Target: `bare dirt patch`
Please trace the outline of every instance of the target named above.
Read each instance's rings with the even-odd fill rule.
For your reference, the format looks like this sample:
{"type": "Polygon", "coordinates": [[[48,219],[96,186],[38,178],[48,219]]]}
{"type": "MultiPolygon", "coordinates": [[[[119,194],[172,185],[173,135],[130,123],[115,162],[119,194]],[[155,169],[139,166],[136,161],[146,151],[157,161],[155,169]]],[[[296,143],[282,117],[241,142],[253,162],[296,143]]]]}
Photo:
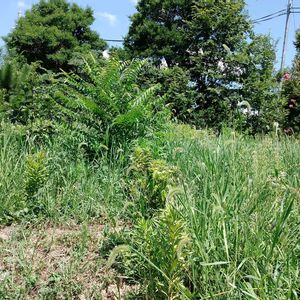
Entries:
{"type": "Polygon", "coordinates": [[[12,299],[20,297],[28,299],[125,299],[125,295],[130,291],[135,291],[137,287],[128,285],[113,270],[107,269],[105,259],[99,255],[99,244],[103,236],[104,224],[91,224],[89,225],[42,226],[38,228],[19,226],[8,226],[0,229],[0,299],[2,291],[11,296],[4,299],[12,299]]]}
{"type": "Polygon", "coordinates": [[[0,242],[1,240],[4,241],[9,240],[12,236],[16,229],[16,227],[12,226],[8,226],[0,228],[0,242]]]}

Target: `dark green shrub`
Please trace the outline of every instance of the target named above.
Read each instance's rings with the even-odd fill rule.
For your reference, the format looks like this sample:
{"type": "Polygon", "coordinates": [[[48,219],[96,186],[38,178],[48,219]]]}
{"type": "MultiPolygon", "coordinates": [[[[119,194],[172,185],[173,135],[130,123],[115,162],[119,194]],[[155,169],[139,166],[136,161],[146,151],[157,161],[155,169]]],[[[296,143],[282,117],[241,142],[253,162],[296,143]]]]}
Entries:
{"type": "Polygon", "coordinates": [[[296,39],[294,43],[297,51],[292,68],[291,70],[286,72],[283,76],[283,94],[286,98],[286,108],[288,115],[286,122],[286,133],[290,134],[293,133],[300,133],[300,30],[298,29],[296,33],[296,39]]]}
{"type": "Polygon", "coordinates": [[[43,75],[37,74],[38,64],[34,64],[30,65],[26,64],[21,65],[17,62],[8,60],[0,67],[0,110],[4,118],[8,121],[25,125],[35,121],[37,119],[45,118],[50,119],[55,113],[59,114],[53,106],[53,102],[50,96],[50,78],[53,76],[47,73],[43,75]]]}
{"type": "Polygon", "coordinates": [[[139,85],[143,87],[148,87],[155,84],[159,83],[160,87],[156,93],[163,98],[165,104],[170,108],[172,117],[174,119],[186,123],[195,124],[195,115],[194,113],[197,93],[195,89],[191,84],[188,71],[185,70],[179,66],[160,68],[154,65],[150,65],[149,67],[144,70],[139,78],[139,85]]]}
{"type": "Polygon", "coordinates": [[[285,73],[286,78],[283,83],[283,95],[285,96],[287,116],[285,124],[285,130],[288,134],[300,132],[300,110],[299,106],[300,102],[300,77],[296,70],[293,74],[285,73]]]}

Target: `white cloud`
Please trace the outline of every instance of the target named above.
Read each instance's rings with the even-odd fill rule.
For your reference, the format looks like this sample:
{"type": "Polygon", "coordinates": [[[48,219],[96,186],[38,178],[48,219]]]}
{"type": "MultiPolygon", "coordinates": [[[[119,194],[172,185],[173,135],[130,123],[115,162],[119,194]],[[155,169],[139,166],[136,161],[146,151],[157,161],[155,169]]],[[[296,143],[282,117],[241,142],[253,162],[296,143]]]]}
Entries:
{"type": "Polygon", "coordinates": [[[26,5],[24,0],[19,0],[17,3],[18,9],[24,9],[26,5]]]}
{"type": "Polygon", "coordinates": [[[138,1],[139,0],[131,0],[129,1],[135,5],[137,5],[138,1]]]}
{"type": "Polygon", "coordinates": [[[25,0],[20,0],[18,1],[17,2],[18,14],[18,18],[22,16],[24,12],[24,11],[27,7],[26,3],[25,5],[25,0]]]}
{"type": "Polygon", "coordinates": [[[116,24],[117,20],[117,16],[109,13],[107,12],[98,12],[96,15],[104,19],[112,26],[116,24]]]}

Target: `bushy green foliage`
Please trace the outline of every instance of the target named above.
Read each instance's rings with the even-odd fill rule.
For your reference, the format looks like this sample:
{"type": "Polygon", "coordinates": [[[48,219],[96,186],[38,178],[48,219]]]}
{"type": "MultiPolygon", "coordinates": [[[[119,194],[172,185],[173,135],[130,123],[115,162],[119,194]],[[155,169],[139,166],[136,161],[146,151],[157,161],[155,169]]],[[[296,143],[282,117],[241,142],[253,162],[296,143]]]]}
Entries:
{"type": "Polygon", "coordinates": [[[194,113],[196,97],[197,93],[194,87],[190,83],[190,79],[188,73],[183,68],[176,66],[170,68],[164,67],[158,67],[153,64],[146,68],[139,78],[139,85],[147,87],[159,83],[159,88],[156,93],[162,97],[165,103],[171,111],[172,116],[173,120],[193,124],[196,122],[194,113]]]}
{"type": "Polygon", "coordinates": [[[152,86],[145,89],[139,87],[137,83],[138,77],[141,71],[147,65],[146,61],[135,60],[131,62],[121,62],[113,58],[108,61],[101,64],[92,57],[91,62],[86,61],[80,72],[80,76],[73,73],[69,74],[65,73],[60,86],[54,94],[54,98],[62,106],[71,122],[75,122],[87,127],[97,132],[99,145],[101,142],[105,147],[109,147],[114,143],[116,144],[125,142],[129,142],[139,137],[150,136],[157,129],[165,125],[168,120],[169,115],[160,97],[154,97],[157,86],[152,86]]]}
{"type": "Polygon", "coordinates": [[[186,21],[192,20],[192,16],[191,14],[194,1],[192,0],[169,0],[159,1],[152,0],[148,1],[139,1],[137,5],[137,13],[131,16],[131,24],[128,35],[125,41],[125,46],[130,52],[133,57],[153,57],[158,63],[163,56],[170,67],[173,66],[177,63],[187,63],[187,52],[190,42],[190,37],[188,33],[188,28],[186,21]]]}
{"type": "Polygon", "coordinates": [[[169,96],[176,115],[186,122],[203,128],[208,126],[218,130],[223,126],[230,126],[255,132],[264,132],[269,130],[274,122],[280,122],[282,118],[282,104],[277,102],[278,86],[272,75],[274,63],[275,53],[269,37],[265,36],[254,36],[251,23],[245,11],[245,1],[173,1],[165,0],[163,1],[140,1],[137,6],[137,13],[132,16],[132,21],[125,45],[132,55],[140,57],[149,57],[159,64],[163,58],[170,69],[168,76],[173,79],[172,73],[183,78],[182,82],[178,80],[166,81],[166,97],[169,96]],[[240,115],[238,111],[238,103],[246,100],[254,110],[258,111],[259,115],[254,118],[246,115],[240,125],[240,115]],[[178,67],[182,68],[180,73],[178,67]]]}
{"type": "Polygon", "coordinates": [[[283,86],[283,94],[285,97],[285,106],[288,113],[287,112],[288,115],[285,124],[287,133],[291,134],[292,133],[298,133],[300,130],[300,111],[299,107],[300,99],[300,82],[298,72],[293,72],[292,77],[284,81],[283,86]]]}
{"type": "Polygon", "coordinates": [[[246,100],[250,105],[255,115],[246,113],[244,127],[239,128],[253,132],[268,132],[273,125],[274,121],[281,122],[284,114],[282,102],[278,101],[278,93],[279,85],[273,77],[275,57],[275,49],[271,42],[270,37],[261,35],[256,36],[252,31],[250,23],[244,11],[244,1],[226,2],[218,5],[213,1],[209,3],[200,1],[196,8],[191,26],[198,35],[204,38],[194,45],[194,53],[202,52],[199,56],[192,57],[191,78],[197,82],[197,89],[200,93],[196,101],[201,127],[210,126],[218,129],[221,125],[234,126],[239,114],[238,104],[246,100]],[[216,22],[215,15],[219,16],[216,22]]]}
{"type": "Polygon", "coordinates": [[[248,131],[252,133],[266,133],[271,131],[275,123],[278,123],[281,128],[284,126],[284,122],[286,115],[284,108],[285,101],[284,97],[279,97],[280,92],[279,90],[280,86],[276,79],[274,68],[275,58],[275,48],[270,42],[270,37],[262,35],[258,35],[253,37],[252,41],[236,57],[232,57],[246,69],[245,74],[241,75],[240,99],[240,103],[245,99],[250,106],[250,111],[244,111],[242,118],[245,123],[237,123],[236,128],[241,130],[248,131]]]}
{"type": "Polygon", "coordinates": [[[39,61],[43,67],[49,70],[58,71],[62,68],[67,71],[73,68],[71,60],[75,57],[77,53],[83,54],[94,50],[101,53],[107,44],[101,39],[95,31],[92,31],[90,27],[94,20],[92,9],[88,8],[84,9],[73,3],[69,3],[65,0],[42,0],[33,5],[31,9],[26,11],[25,16],[20,18],[17,23],[15,28],[5,39],[8,48],[11,53],[15,53],[19,56],[24,57],[27,63],[39,61]]]}
{"type": "Polygon", "coordinates": [[[32,65],[24,64],[22,66],[14,60],[8,60],[8,58],[0,68],[0,110],[6,120],[12,122],[26,125],[38,119],[43,118],[50,119],[55,110],[49,94],[50,85],[49,84],[49,74],[39,75],[37,71],[39,64],[30,64],[32,65]]]}
{"type": "Polygon", "coordinates": [[[295,44],[297,52],[294,61],[292,69],[284,74],[280,74],[283,76],[283,86],[282,93],[285,98],[285,105],[288,115],[285,124],[286,128],[286,132],[289,134],[295,133],[299,133],[300,129],[300,110],[299,106],[300,100],[300,31],[298,30],[296,34],[296,39],[295,44]]]}

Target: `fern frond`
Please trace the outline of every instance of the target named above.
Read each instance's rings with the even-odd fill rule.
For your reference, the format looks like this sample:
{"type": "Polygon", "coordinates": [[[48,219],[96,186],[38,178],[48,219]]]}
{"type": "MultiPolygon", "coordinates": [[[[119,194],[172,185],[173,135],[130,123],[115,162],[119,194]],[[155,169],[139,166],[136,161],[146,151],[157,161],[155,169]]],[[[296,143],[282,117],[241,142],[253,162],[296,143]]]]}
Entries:
{"type": "Polygon", "coordinates": [[[131,101],[131,106],[134,107],[140,105],[146,105],[147,100],[153,96],[158,88],[158,85],[155,85],[140,93],[136,96],[136,98],[131,101]]]}
{"type": "Polygon", "coordinates": [[[129,83],[135,83],[142,70],[147,63],[147,61],[145,60],[133,60],[132,63],[127,66],[127,67],[123,69],[120,80],[123,81],[125,81],[129,83]]]}
{"type": "Polygon", "coordinates": [[[119,125],[128,125],[133,124],[143,116],[143,111],[141,107],[135,107],[135,108],[131,110],[126,113],[120,115],[115,118],[114,123],[114,124],[119,125]]]}

